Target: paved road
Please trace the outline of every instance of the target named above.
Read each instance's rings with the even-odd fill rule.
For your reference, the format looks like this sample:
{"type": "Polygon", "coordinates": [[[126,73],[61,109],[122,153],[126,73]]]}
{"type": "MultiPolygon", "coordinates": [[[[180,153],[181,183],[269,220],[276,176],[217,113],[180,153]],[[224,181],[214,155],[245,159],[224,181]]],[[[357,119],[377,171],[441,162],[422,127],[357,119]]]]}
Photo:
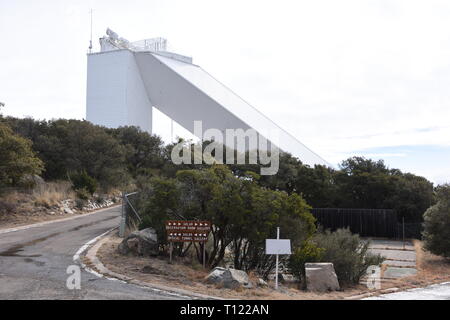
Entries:
{"type": "Polygon", "coordinates": [[[393,293],[365,299],[366,300],[450,300],[450,282],[434,285],[422,288],[413,289],[401,292],[393,293]]]}
{"type": "Polygon", "coordinates": [[[73,257],[80,247],[90,240],[118,225],[120,213],[120,208],[116,207],[95,214],[68,221],[62,221],[18,231],[0,234],[0,299],[159,299],[181,299],[179,297],[129,284],[97,277],[83,270],[81,274],[81,290],[69,290],[66,286],[66,280],[69,275],[66,272],[68,265],[74,265],[73,257]]]}

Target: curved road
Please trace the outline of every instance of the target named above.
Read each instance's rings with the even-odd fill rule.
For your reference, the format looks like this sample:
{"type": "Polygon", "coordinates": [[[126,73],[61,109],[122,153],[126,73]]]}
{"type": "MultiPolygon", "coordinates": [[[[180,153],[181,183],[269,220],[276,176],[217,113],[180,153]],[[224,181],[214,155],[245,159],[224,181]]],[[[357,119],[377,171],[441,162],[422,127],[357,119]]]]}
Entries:
{"type": "Polygon", "coordinates": [[[154,299],[182,299],[180,297],[126,283],[100,278],[83,270],[81,272],[81,290],[69,290],[66,286],[66,281],[69,274],[65,273],[69,265],[74,265],[73,257],[80,247],[90,240],[117,226],[120,219],[120,207],[114,207],[97,213],[64,221],[54,222],[17,231],[7,232],[0,230],[0,299],[154,299]]]}

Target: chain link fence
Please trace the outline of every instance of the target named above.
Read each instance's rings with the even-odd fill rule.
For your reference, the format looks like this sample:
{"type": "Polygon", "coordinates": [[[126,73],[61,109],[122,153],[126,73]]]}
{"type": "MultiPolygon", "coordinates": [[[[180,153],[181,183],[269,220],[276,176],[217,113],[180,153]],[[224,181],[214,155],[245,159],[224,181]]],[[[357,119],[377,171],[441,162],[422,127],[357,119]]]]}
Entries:
{"type": "Polygon", "coordinates": [[[136,209],[134,204],[134,199],[138,194],[138,192],[134,192],[132,193],[122,193],[122,198],[121,219],[119,229],[119,237],[123,237],[131,230],[137,230],[138,226],[142,221],[142,217],[136,209]]]}
{"type": "Polygon", "coordinates": [[[418,222],[401,222],[395,210],[387,209],[357,209],[335,208],[315,208],[311,210],[319,225],[326,229],[333,231],[340,228],[349,228],[352,233],[358,234],[363,237],[377,237],[395,239],[421,239],[422,227],[422,223],[418,222]]]}

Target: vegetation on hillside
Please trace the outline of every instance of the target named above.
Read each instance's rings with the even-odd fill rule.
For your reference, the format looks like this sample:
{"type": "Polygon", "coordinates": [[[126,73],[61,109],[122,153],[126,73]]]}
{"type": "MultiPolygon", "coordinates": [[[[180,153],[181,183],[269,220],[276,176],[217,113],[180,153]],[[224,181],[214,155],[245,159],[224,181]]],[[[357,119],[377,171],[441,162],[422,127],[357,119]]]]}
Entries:
{"type": "MultiPolygon", "coordinates": [[[[448,244],[448,225],[445,219],[448,209],[447,186],[436,188],[438,201],[436,205],[433,183],[422,177],[388,168],[383,161],[375,161],[361,157],[354,157],[343,161],[337,169],[318,165],[311,168],[288,153],[280,154],[280,171],[274,176],[259,176],[260,164],[242,165],[173,164],[170,156],[175,144],[164,145],[158,136],[148,134],[135,127],[125,127],[110,129],[79,120],[57,120],[43,121],[0,116],[0,188],[19,187],[25,176],[40,175],[47,181],[68,181],[79,198],[88,199],[99,189],[106,191],[112,189],[139,190],[137,206],[143,217],[142,227],[152,226],[160,235],[162,249],[166,247],[164,232],[164,220],[171,218],[192,219],[205,219],[213,222],[211,242],[207,247],[207,264],[211,267],[219,265],[227,258],[237,269],[254,270],[265,277],[273,270],[274,258],[264,254],[264,240],[275,236],[276,226],[281,226],[283,236],[292,240],[294,254],[290,260],[283,260],[300,279],[304,276],[304,263],[314,261],[330,261],[335,263],[336,271],[342,280],[352,283],[357,282],[369,263],[378,263],[378,259],[369,256],[357,237],[344,231],[317,233],[314,219],[309,210],[312,207],[335,207],[346,208],[393,209],[408,222],[422,222],[424,212],[432,205],[425,216],[425,234],[428,249],[439,254],[449,255],[440,244],[445,240],[448,244]]],[[[202,260],[202,246],[176,244],[174,254],[182,256],[194,247],[198,260],[202,260]]],[[[185,147],[193,148],[193,144],[185,140],[185,147]]]]}
{"type": "Polygon", "coordinates": [[[21,184],[23,177],[27,175],[37,175],[41,173],[43,168],[43,163],[32,150],[31,141],[13,132],[9,127],[4,124],[0,123],[0,188],[15,186],[21,184]]]}
{"type": "MultiPolygon", "coordinates": [[[[75,174],[85,173],[96,181],[101,189],[122,188],[132,188],[141,179],[156,177],[176,178],[178,171],[185,170],[205,169],[211,166],[203,164],[193,164],[173,165],[170,156],[174,144],[164,145],[160,138],[142,131],[134,127],[124,127],[116,129],[109,129],[79,120],[60,120],[40,121],[27,118],[0,117],[4,133],[7,127],[11,127],[17,138],[27,139],[33,143],[21,141],[26,144],[43,164],[42,177],[47,180],[68,180],[75,174]]],[[[280,169],[276,175],[259,177],[257,184],[268,189],[301,195],[306,202],[313,207],[365,208],[376,209],[384,208],[395,209],[400,217],[405,217],[405,222],[421,222],[424,211],[435,203],[432,183],[422,177],[388,168],[383,161],[375,161],[359,157],[354,157],[343,161],[338,169],[321,166],[309,167],[288,153],[282,153],[280,157],[280,169]]],[[[249,172],[257,175],[260,171],[260,165],[235,165],[227,165],[235,176],[245,178],[249,172]]],[[[42,167],[38,160],[30,163],[24,160],[24,165],[29,165],[22,173],[37,173],[42,167]]],[[[8,183],[13,185],[17,183],[18,175],[15,178],[8,183]]],[[[4,146],[5,153],[9,147],[4,146]]]]}
{"type": "Polygon", "coordinates": [[[424,231],[423,235],[424,239],[424,249],[429,251],[434,254],[442,256],[446,258],[450,258],[450,184],[438,186],[436,192],[438,202],[427,210],[424,215],[424,231]]]}
{"type": "MultiPolygon", "coordinates": [[[[208,266],[214,267],[220,264],[225,258],[227,247],[231,250],[231,260],[235,268],[246,270],[257,270],[262,274],[267,276],[274,267],[274,259],[264,253],[265,239],[275,237],[276,227],[280,226],[283,231],[283,236],[292,240],[294,244],[300,243],[315,232],[315,220],[309,211],[309,207],[300,195],[276,191],[260,187],[253,175],[246,178],[240,178],[235,176],[230,169],[223,165],[215,165],[208,169],[178,171],[176,178],[172,179],[153,178],[145,185],[137,205],[143,217],[141,228],[150,227],[156,228],[161,239],[165,239],[164,221],[170,219],[207,220],[212,222],[212,238],[211,245],[207,248],[206,261],[208,266]]],[[[180,243],[175,246],[175,254],[183,256],[190,245],[180,243]]],[[[201,248],[195,245],[199,261],[202,262],[201,248]]]]}

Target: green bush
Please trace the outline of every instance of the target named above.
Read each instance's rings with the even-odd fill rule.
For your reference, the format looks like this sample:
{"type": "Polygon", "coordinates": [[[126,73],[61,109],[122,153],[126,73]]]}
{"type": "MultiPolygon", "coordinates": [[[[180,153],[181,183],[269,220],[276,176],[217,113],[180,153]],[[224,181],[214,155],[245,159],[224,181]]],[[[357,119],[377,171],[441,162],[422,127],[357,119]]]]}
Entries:
{"type": "Polygon", "coordinates": [[[437,187],[436,191],[438,202],[427,210],[424,215],[424,233],[423,231],[424,248],[434,254],[449,258],[450,258],[450,185],[447,184],[442,186],[437,187]]]}
{"type": "Polygon", "coordinates": [[[321,262],[329,262],[333,263],[336,273],[341,284],[357,284],[365,274],[369,266],[376,265],[380,265],[384,259],[379,255],[374,255],[368,252],[369,242],[362,242],[359,235],[353,234],[347,229],[339,229],[334,232],[327,231],[318,233],[314,236],[314,243],[319,247],[324,249],[323,253],[321,257],[321,262]]]}
{"type": "Polygon", "coordinates": [[[80,198],[80,196],[77,197],[79,198],[75,200],[75,208],[79,210],[82,210],[86,203],[85,199],[80,198]]]}
{"type": "Polygon", "coordinates": [[[6,187],[17,186],[23,177],[27,175],[39,175],[43,169],[43,164],[33,151],[31,141],[14,133],[10,128],[2,123],[0,123],[0,187],[6,187]]]}
{"type": "Polygon", "coordinates": [[[83,189],[91,195],[93,195],[97,189],[97,181],[93,178],[88,175],[85,171],[80,171],[82,172],[75,173],[70,175],[70,179],[72,183],[74,191],[83,190],[83,189]]]}
{"type": "MultiPolygon", "coordinates": [[[[260,187],[257,182],[249,179],[241,179],[235,176],[230,169],[222,165],[215,165],[208,169],[200,170],[179,170],[175,179],[161,178],[152,178],[140,188],[141,192],[135,201],[137,209],[142,216],[141,228],[151,227],[155,228],[161,241],[166,238],[164,221],[168,219],[207,220],[212,222],[211,235],[211,246],[207,248],[206,253],[207,265],[212,268],[223,263],[224,259],[230,258],[235,268],[248,271],[256,271],[265,278],[273,269],[275,265],[275,260],[273,256],[265,254],[265,239],[275,237],[277,225],[281,228],[282,236],[291,239],[294,247],[310,237],[315,233],[315,219],[309,211],[310,208],[300,195],[276,191],[260,187]]],[[[181,245],[174,248],[174,255],[183,255],[185,248],[181,245]]],[[[201,253],[198,260],[201,261],[201,253]]]]}
{"type": "Polygon", "coordinates": [[[319,248],[315,243],[309,240],[305,240],[300,247],[295,249],[293,253],[290,257],[288,265],[290,272],[300,281],[300,285],[303,289],[305,286],[305,263],[317,262],[321,260],[325,250],[323,248],[319,248]]]}
{"type": "Polygon", "coordinates": [[[143,229],[151,227],[155,229],[160,240],[160,242],[164,244],[166,239],[165,222],[167,220],[179,218],[175,215],[177,214],[180,206],[179,201],[179,187],[175,179],[154,178],[150,178],[150,183],[144,191],[142,191],[140,195],[142,199],[137,198],[137,210],[142,216],[142,220],[139,226],[139,229],[143,229]]]}
{"type": "Polygon", "coordinates": [[[81,200],[87,200],[89,199],[91,195],[87,189],[86,188],[83,188],[75,190],[77,198],[81,200]]]}
{"type": "Polygon", "coordinates": [[[20,119],[8,117],[0,120],[7,123],[16,133],[29,139],[33,142],[33,149],[45,164],[45,170],[41,176],[46,180],[67,179],[68,173],[86,171],[88,175],[94,178],[104,190],[125,186],[130,182],[130,176],[127,167],[126,155],[130,152],[126,145],[121,144],[119,140],[110,134],[107,128],[94,125],[86,121],[61,119],[57,120],[39,121],[28,118],[20,119]]]}

